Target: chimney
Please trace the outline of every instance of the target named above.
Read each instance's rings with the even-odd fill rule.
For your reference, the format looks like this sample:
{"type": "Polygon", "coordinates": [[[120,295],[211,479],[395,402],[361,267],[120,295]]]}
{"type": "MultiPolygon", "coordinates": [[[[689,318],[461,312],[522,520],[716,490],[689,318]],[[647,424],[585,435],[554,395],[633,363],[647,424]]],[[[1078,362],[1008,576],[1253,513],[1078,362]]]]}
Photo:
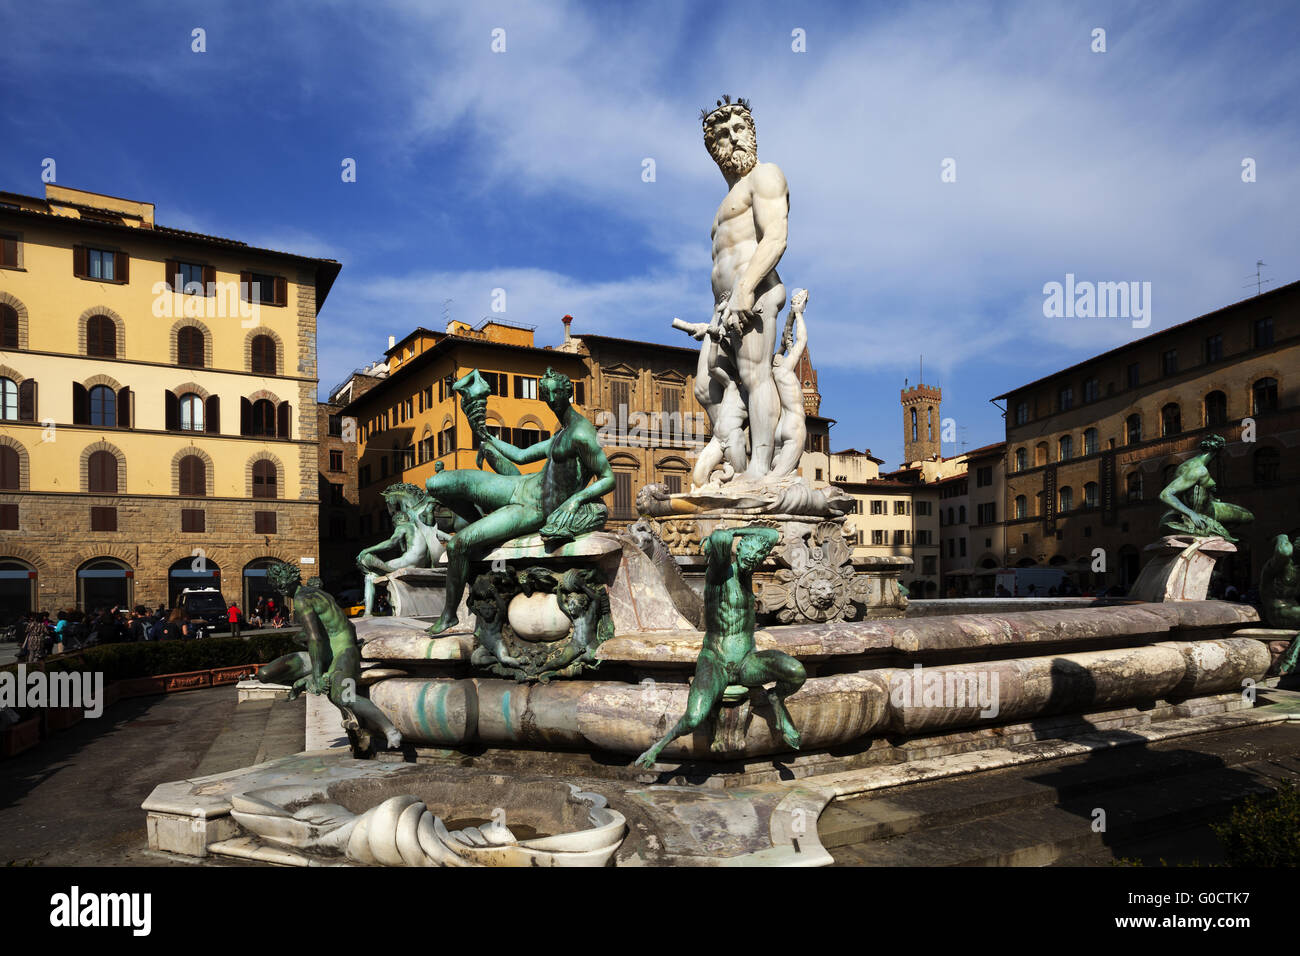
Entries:
{"type": "Polygon", "coordinates": [[[388,349],[390,350],[394,348],[396,343],[395,335],[389,335],[388,340],[388,349]]]}
{"type": "Polygon", "coordinates": [[[562,317],[562,322],[564,326],[564,341],[567,345],[571,340],[570,327],[574,317],[567,314],[562,317]]]}

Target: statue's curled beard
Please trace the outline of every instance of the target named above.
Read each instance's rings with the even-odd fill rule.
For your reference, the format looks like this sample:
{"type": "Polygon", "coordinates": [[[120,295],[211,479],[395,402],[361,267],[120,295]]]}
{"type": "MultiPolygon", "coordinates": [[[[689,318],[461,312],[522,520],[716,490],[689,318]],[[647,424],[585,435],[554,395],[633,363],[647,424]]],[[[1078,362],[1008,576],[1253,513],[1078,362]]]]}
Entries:
{"type": "Polygon", "coordinates": [[[741,178],[755,167],[757,161],[755,151],[738,147],[731,150],[725,155],[714,154],[714,159],[725,173],[729,173],[741,178]]]}

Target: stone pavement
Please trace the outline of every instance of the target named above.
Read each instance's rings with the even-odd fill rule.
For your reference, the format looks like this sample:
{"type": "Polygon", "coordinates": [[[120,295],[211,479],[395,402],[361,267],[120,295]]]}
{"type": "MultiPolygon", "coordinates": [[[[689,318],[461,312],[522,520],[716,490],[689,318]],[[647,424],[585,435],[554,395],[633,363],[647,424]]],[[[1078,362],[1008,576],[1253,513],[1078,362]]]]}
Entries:
{"type": "Polygon", "coordinates": [[[234,684],[156,697],[128,699],[113,706],[99,720],[86,720],[49,738],[35,749],[0,762],[0,865],[187,865],[149,853],[141,804],[158,783],[224,771],[301,751],[304,745],[305,702],[252,701],[237,706],[234,684]]]}

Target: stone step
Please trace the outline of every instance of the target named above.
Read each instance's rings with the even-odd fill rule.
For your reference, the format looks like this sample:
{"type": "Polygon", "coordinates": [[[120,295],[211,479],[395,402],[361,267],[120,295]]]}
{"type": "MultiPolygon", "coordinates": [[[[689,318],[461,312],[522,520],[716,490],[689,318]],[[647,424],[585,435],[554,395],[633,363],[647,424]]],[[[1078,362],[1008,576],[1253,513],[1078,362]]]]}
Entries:
{"type": "Polygon", "coordinates": [[[1174,740],[1154,747],[1129,747],[972,776],[905,787],[833,803],[818,820],[819,837],[838,862],[851,865],[1043,865],[1124,839],[1131,842],[1174,827],[1186,827],[1223,813],[1243,796],[1272,789],[1282,780],[1300,778],[1300,726],[1283,724],[1174,740]],[[1094,808],[1106,810],[1106,833],[1095,833],[1091,828],[1094,808]]]}

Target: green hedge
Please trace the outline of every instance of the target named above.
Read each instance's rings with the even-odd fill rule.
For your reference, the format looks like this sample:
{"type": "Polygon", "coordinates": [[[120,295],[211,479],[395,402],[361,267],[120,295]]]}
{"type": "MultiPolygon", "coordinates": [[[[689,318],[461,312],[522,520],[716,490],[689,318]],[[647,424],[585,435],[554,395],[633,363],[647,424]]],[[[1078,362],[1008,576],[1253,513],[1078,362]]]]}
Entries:
{"type": "MultiPolygon", "coordinates": [[[[103,672],[107,682],[239,665],[268,663],[285,654],[305,649],[294,638],[295,632],[280,634],[258,635],[247,638],[210,638],[195,640],[152,641],[99,645],[45,661],[47,671],[82,671],[103,672]]],[[[3,666],[0,670],[16,672],[18,663],[3,666]]]]}
{"type": "Polygon", "coordinates": [[[1227,865],[1238,867],[1294,867],[1300,864],[1300,791],[1287,780],[1274,794],[1252,796],[1234,809],[1227,823],[1211,826],[1224,849],[1227,865]]]}

